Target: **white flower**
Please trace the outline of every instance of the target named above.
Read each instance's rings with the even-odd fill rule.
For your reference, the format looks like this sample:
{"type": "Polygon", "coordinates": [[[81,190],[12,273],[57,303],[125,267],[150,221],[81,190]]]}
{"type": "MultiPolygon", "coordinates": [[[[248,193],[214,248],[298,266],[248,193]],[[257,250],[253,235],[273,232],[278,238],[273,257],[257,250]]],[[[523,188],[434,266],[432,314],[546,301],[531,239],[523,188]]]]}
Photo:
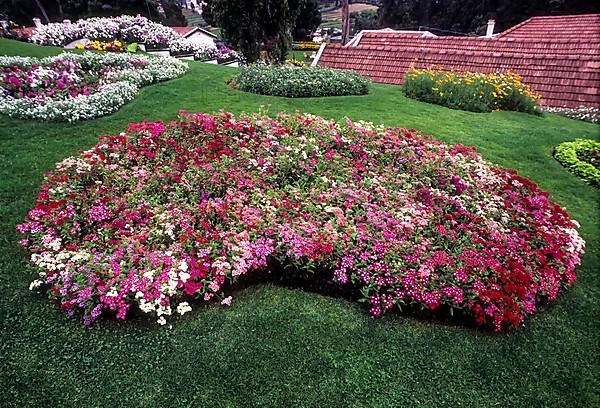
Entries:
{"type": "Polygon", "coordinates": [[[30,283],[29,290],[33,290],[38,288],[39,287],[40,287],[43,282],[42,280],[36,279],[30,283]]]}
{"type": "Polygon", "coordinates": [[[103,66],[109,70],[96,92],[88,95],[80,95],[66,99],[46,98],[43,104],[34,98],[16,98],[6,95],[0,95],[0,113],[13,117],[51,121],[62,121],[71,122],[91,119],[113,113],[126,103],[134,99],[138,92],[138,88],[153,83],[175,78],[183,74],[188,68],[186,64],[176,59],[168,57],[154,57],[125,54],[106,53],[100,54],[90,52],[82,54],[63,53],[57,56],[40,59],[25,57],[0,57],[0,66],[17,66],[31,69],[34,64],[41,67],[43,74],[44,66],[48,66],[59,60],[74,62],[81,70],[81,66],[103,66]],[[132,64],[138,64],[134,68],[132,64]]]}
{"type": "Polygon", "coordinates": [[[187,303],[189,302],[181,302],[177,307],[177,313],[180,313],[178,314],[183,315],[188,312],[192,310],[192,307],[187,303]]]}
{"type": "Polygon", "coordinates": [[[183,282],[185,283],[191,276],[189,273],[184,272],[180,272],[179,275],[179,279],[183,282]]]}
{"type": "Polygon", "coordinates": [[[162,316],[158,318],[157,322],[159,325],[164,326],[166,323],[166,319],[162,316]]]}

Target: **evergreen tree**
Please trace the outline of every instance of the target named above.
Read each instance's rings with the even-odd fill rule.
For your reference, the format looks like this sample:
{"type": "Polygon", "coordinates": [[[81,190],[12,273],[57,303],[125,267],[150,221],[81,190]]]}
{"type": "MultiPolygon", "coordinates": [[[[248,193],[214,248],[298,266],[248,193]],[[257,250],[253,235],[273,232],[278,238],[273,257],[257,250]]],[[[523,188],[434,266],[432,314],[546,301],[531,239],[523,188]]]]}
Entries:
{"type": "Polygon", "coordinates": [[[291,46],[292,37],[291,33],[298,17],[302,6],[306,0],[213,0],[211,4],[214,23],[221,28],[223,37],[230,45],[240,50],[249,62],[254,62],[261,59],[261,51],[264,59],[277,63],[283,62],[291,46]]]}
{"type": "Polygon", "coordinates": [[[428,0],[382,0],[379,15],[379,27],[389,27],[407,29],[414,29],[420,26],[465,33],[471,33],[484,34],[488,18],[494,18],[497,22],[497,31],[503,30],[513,26],[533,16],[560,14],[572,14],[595,13],[600,12],[600,2],[579,0],[428,0]]]}
{"type": "Polygon", "coordinates": [[[322,23],[322,16],[319,7],[319,2],[316,0],[306,0],[301,8],[292,33],[294,39],[305,39],[322,23]]]}

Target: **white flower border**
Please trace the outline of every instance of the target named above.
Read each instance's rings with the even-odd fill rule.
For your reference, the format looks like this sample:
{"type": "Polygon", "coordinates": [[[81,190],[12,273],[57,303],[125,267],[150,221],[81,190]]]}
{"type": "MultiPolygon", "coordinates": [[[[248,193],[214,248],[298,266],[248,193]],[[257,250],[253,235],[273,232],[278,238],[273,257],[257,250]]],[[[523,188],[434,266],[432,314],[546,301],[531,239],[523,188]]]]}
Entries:
{"type": "Polygon", "coordinates": [[[99,87],[98,91],[90,95],[79,95],[73,98],[47,101],[44,105],[40,105],[36,100],[26,98],[0,97],[0,113],[22,119],[31,119],[49,121],[60,121],[73,122],[91,119],[111,114],[136,97],[140,87],[154,83],[179,77],[185,73],[188,68],[187,64],[174,58],[167,57],[137,56],[126,54],[102,53],[89,53],[79,54],[63,53],[57,56],[39,59],[30,57],[14,57],[0,56],[0,66],[15,65],[27,68],[33,64],[47,65],[60,58],[85,63],[92,63],[114,65],[125,65],[134,60],[143,60],[149,62],[145,67],[136,69],[128,68],[117,71],[109,75],[106,82],[99,87]]]}
{"type": "Polygon", "coordinates": [[[597,124],[600,124],[600,108],[583,106],[576,108],[568,108],[546,107],[542,108],[545,112],[557,114],[563,116],[570,118],[589,122],[597,124]]]}

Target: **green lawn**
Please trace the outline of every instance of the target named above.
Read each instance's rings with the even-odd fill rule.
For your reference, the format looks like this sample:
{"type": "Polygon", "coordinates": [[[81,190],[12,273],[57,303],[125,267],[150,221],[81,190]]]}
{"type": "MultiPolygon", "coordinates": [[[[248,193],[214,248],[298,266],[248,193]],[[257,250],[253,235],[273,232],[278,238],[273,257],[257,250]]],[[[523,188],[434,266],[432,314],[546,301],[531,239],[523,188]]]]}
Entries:
{"type": "MultiPolygon", "coordinates": [[[[225,80],[235,73],[235,69],[190,62],[190,72],[180,79],[142,89],[137,99],[109,117],[69,125],[16,120],[0,116],[0,289],[0,406],[81,407],[246,407],[265,406],[364,407],[462,406],[467,407],[598,407],[599,338],[600,192],[572,176],[550,156],[555,144],[580,137],[599,140],[599,126],[550,115],[542,117],[504,112],[481,114],[456,111],[407,99],[397,87],[373,84],[370,95],[298,100],[245,94],[226,87],[225,80]],[[271,112],[299,110],[337,119],[345,117],[419,129],[445,142],[475,145],[488,160],[513,168],[541,185],[582,224],[581,232],[588,246],[575,286],[527,321],[527,327],[507,336],[454,326],[447,326],[396,315],[373,321],[361,304],[271,285],[259,285],[237,291],[231,308],[212,306],[196,310],[175,324],[171,330],[137,320],[122,322],[106,319],[89,329],[50,305],[45,297],[27,291],[33,275],[24,252],[18,248],[15,226],[34,204],[43,172],[51,171],[55,162],[93,145],[101,134],[117,134],[130,122],[175,118],[179,110],[253,112],[268,104],[271,112]]],[[[0,54],[49,55],[60,50],[0,40],[0,54]]]]}
{"type": "Polygon", "coordinates": [[[310,55],[315,51],[309,50],[293,50],[288,53],[287,58],[289,59],[293,58],[300,61],[304,61],[308,63],[312,62],[312,60],[309,60],[303,55],[308,54],[306,55],[310,55]]]}

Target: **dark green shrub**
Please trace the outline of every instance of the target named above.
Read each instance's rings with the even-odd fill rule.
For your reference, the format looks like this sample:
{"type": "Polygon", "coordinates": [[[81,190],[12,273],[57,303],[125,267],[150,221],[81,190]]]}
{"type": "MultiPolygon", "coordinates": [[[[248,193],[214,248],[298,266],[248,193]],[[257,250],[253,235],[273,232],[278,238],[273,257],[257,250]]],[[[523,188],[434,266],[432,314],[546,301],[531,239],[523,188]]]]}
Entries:
{"type": "Polygon", "coordinates": [[[241,68],[240,72],[232,81],[232,86],[242,91],[259,94],[289,97],[295,98],[304,97],[339,96],[348,95],[362,95],[367,94],[369,81],[360,75],[352,71],[336,70],[328,68],[312,67],[272,66],[261,64],[255,64],[241,68]]]}
{"type": "Polygon", "coordinates": [[[578,139],[572,142],[566,142],[562,143],[556,147],[554,155],[557,160],[570,171],[579,177],[583,179],[589,184],[600,187],[600,142],[587,139],[578,139]]]}

